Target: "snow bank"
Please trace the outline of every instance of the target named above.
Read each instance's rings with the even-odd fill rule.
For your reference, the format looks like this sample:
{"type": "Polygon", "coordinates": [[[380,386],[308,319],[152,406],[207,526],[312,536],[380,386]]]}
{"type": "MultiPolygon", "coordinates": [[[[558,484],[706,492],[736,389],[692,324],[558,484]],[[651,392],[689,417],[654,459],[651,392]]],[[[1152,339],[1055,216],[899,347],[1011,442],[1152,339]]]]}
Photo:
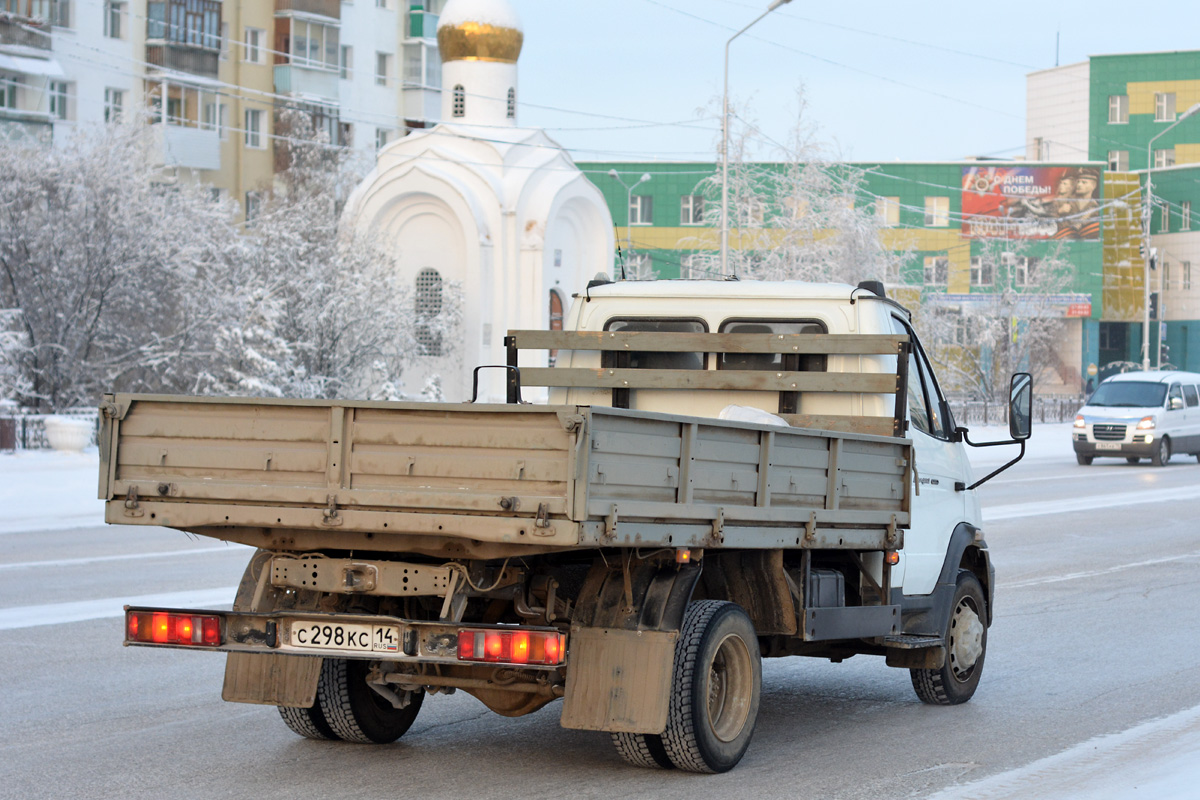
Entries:
{"type": "Polygon", "coordinates": [[[70,529],[104,524],[103,501],[97,499],[99,467],[98,450],[93,446],[80,453],[48,451],[23,451],[0,455],[0,506],[6,510],[0,521],[0,535],[8,533],[70,529]]]}
{"type": "Polygon", "coordinates": [[[500,27],[522,30],[521,22],[516,12],[506,0],[450,0],[443,10],[439,18],[438,29],[447,26],[455,26],[468,22],[475,22],[500,27]]]}

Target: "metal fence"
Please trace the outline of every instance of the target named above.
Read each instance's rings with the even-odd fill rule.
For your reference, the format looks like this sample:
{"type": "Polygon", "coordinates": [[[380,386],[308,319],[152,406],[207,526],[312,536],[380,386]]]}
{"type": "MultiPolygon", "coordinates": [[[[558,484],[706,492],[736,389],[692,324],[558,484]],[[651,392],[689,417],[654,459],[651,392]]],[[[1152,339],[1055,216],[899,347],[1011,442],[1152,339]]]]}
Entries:
{"type": "MultiPolygon", "coordinates": [[[[1008,401],[969,400],[949,398],[956,423],[965,427],[994,425],[999,426],[1007,425],[1008,401]]],[[[1085,399],[1083,395],[1070,395],[1068,396],[1035,396],[1033,408],[1033,421],[1041,423],[1055,423],[1072,421],[1080,407],[1084,405],[1085,399]]]]}
{"type": "Polygon", "coordinates": [[[47,418],[53,416],[62,416],[93,421],[93,431],[90,444],[96,444],[100,426],[99,416],[94,408],[68,410],[58,414],[10,413],[0,416],[0,451],[27,450],[38,450],[50,448],[46,433],[45,423],[47,418]]]}

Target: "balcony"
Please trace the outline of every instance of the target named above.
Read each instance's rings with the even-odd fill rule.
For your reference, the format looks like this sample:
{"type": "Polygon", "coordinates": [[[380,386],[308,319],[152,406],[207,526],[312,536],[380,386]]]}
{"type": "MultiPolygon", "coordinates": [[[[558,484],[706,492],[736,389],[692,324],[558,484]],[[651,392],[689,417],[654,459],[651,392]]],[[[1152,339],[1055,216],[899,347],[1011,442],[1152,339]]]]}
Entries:
{"type": "Polygon", "coordinates": [[[3,14],[0,18],[0,45],[11,45],[40,50],[51,50],[51,40],[49,34],[51,29],[48,23],[42,20],[24,19],[3,14]]]}
{"type": "Polygon", "coordinates": [[[274,75],[275,91],[281,94],[294,94],[315,96],[335,100],[339,97],[338,86],[339,72],[288,64],[274,66],[274,75]]]}
{"type": "Polygon", "coordinates": [[[408,38],[436,38],[439,18],[437,14],[422,11],[418,9],[414,9],[409,12],[408,38]]]}
{"type": "Polygon", "coordinates": [[[173,42],[155,41],[147,41],[146,50],[146,61],[153,66],[211,78],[218,78],[219,50],[173,42]]]}
{"type": "Polygon", "coordinates": [[[154,143],[159,165],[173,167],[178,166],[196,169],[215,170],[220,168],[220,133],[214,129],[196,128],[157,123],[153,125],[154,143]]]}
{"type": "Polygon", "coordinates": [[[47,145],[52,141],[53,121],[48,113],[5,108],[0,108],[0,142],[27,145],[47,145]]]}
{"type": "Polygon", "coordinates": [[[275,12],[301,12],[319,15],[334,19],[340,19],[341,0],[275,0],[275,12]]]}

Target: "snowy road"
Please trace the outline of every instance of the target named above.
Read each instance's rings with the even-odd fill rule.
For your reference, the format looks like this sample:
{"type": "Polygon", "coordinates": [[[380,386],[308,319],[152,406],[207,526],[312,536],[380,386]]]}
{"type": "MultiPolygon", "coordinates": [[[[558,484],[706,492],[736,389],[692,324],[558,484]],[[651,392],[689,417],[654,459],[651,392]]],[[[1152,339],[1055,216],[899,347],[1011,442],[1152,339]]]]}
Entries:
{"type": "MultiPolygon", "coordinates": [[[[928,708],[917,701],[905,673],[863,656],[838,665],[796,658],[765,662],[763,707],[751,751],[732,774],[708,777],[627,769],[600,734],[560,729],[557,705],[514,721],[493,715],[468,696],[430,697],[411,731],[396,745],[381,748],[303,741],[286,730],[272,709],[221,702],[222,657],[121,647],[120,606],[131,597],[172,595],[200,606],[231,595],[249,551],[165,530],[77,526],[96,505],[89,464],[0,456],[8,518],[0,526],[0,684],[4,688],[0,734],[0,798],[383,797],[559,798],[725,797],[804,798],[1054,798],[1194,797],[1200,759],[1200,653],[1195,616],[1200,590],[1200,463],[1179,456],[1165,469],[1098,461],[1092,468],[1076,466],[1062,426],[1040,426],[1026,461],[985,486],[986,531],[998,572],[997,607],[983,682],[973,702],[956,708],[928,708]]],[[[994,466],[1002,454],[981,450],[994,466]]]]}

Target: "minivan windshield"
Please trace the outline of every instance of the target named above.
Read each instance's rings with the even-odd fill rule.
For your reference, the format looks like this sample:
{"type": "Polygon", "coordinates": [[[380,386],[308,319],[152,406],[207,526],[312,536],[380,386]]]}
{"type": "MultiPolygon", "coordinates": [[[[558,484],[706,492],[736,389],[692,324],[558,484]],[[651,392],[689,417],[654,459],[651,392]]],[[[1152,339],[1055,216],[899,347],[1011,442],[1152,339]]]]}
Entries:
{"type": "Polygon", "coordinates": [[[1087,402],[1088,406],[1119,407],[1162,407],[1167,389],[1166,384],[1145,382],[1122,381],[1102,383],[1087,402]]]}

